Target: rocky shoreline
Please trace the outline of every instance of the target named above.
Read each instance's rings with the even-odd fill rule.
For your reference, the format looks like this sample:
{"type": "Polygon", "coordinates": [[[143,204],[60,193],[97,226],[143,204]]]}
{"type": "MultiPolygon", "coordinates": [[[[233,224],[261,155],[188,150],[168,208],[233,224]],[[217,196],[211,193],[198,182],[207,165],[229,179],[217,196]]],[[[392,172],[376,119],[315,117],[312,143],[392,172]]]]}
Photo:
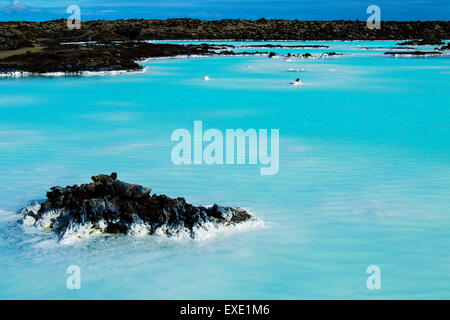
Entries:
{"type": "Polygon", "coordinates": [[[118,43],[74,43],[48,46],[36,52],[28,51],[24,53],[10,55],[0,59],[0,75],[29,74],[54,74],[59,73],[71,75],[89,72],[105,73],[119,71],[130,72],[141,71],[145,68],[137,62],[151,58],[163,58],[184,56],[188,57],[220,55],[265,55],[269,52],[234,52],[224,45],[194,44],[181,45],[177,44],[155,44],[142,41],[130,41],[118,43]]]}
{"type": "Polygon", "coordinates": [[[262,223],[245,210],[241,208],[224,207],[215,205],[208,207],[190,205],[184,198],[173,199],[163,195],[150,195],[151,190],[139,185],[126,183],[117,179],[117,173],[109,175],[98,175],[92,177],[93,182],[88,184],[60,187],[53,187],[47,194],[47,200],[41,204],[35,201],[23,209],[20,214],[24,225],[53,230],[60,236],[60,240],[67,241],[103,233],[141,235],[160,235],[171,237],[196,239],[209,232],[223,228],[238,226],[248,223],[262,223]]]}
{"type": "MultiPolygon", "coordinates": [[[[193,19],[148,20],[140,19],[107,21],[103,20],[81,22],[81,29],[69,30],[64,19],[45,22],[0,22],[0,75],[43,74],[59,73],[66,74],[79,74],[83,72],[94,72],[139,71],[144,68],[136,62],[147,58],[183,56],[228,55],[274,55],[267,52],[235,52],[232,45],[191,44],[187,45],[147,43],[147,40],[169,39],[201,40],[217,40],[221,39],[266,41],[271,40],[377,40],[412,39],[404,44],[427,43],[442,44],[441,39],[450,39],[450,21],[405,22],[383,21],[381,29],[370,30],[366,27],[366,23],[361,21],[320,21],[274,20],[261,19],[254,21],[234,19],[215,21],[205,21],[193,19]]],[[[328,47],[319,45],[291,46],[264,43],[260,45],[252,44],[244,47],[269,49],[274,48],[310,48],[315,49],[328,47]]],[[[312,55],[306,52],[304,59],[312,55]]],[[[448,44],[441,49],[448,50],[448,44]]]]}
{"type": "MultiPolygon", "coordinates": [[[[450,38],[450,21],[404,22],[382,22],[382,28],[378,30],[369,30],[363,21],[312,21],[270,20],[262,19],[254,21],[238,20],[205,21],[192,19],[141,20],[90,21],[82,22],[80,30],[68,30],[65,19],[42,22],[0,22],[0,75],[45,74],[80,74],[84,72],[95,72],[104,73],[121,71],[132,72],[144,69],[136,62],[148,58],[183,56],[229,55],[275,55],[268,52],[235,52],[232,45],[191,44],[187,45],[149,43],[145,40],[166,39],[187,39],[191,40],[208,39],[258,40],[359,40],[411,39],[412,41],[401,44],[429,43],[442,44],[441,38],[450,38]]],[[[319,45],[291,46],[264,43],[260,45],[252,44],[244,47],[269,49],[274,48],[308,48],[315,49],[328,47],[319,45]]],[[[301,56],[307,59],[312,54],[306,53],[301,56]]],[[[441,48],[448,49],[448,45],[441,48]]]]}
{"type": "Polygon", "coordinates": [[[129,71],[138,71],[144,68],[135,61],[156,57],[168,57],[182,55],[213,55],[215,47],[204,45],[185,45],[163,44],[152,44],[144,42],[124,42],[126,43],[106,44],[72,44],[52,45],[37,52],[27,52],[6,57],[0,60],[0,72],[5,73],[19,71],[33,73],[49,73],[53,72],[76,73],[84,71],[98,72],[124,70],[129,71]]]}
{"type": "MultiPolygon", "coordinates": [[[[91,21],[83,22],[80,30],[69,30],[64,19],[45,22],[0,22],[0,74],[30,73],[34,74],[57,73],[75,74],[85,72],[140,71],[143,67],[136,62],[145,58],[220,54],[225,55],[261,55],[267,52],[251,52],[235,53],[232,45],[210,45],[206,44],[196,45],[152,44],[143,41],[159,39],[186,39],[190,40],[209,39],[259,40],[362,40],[401,39],[412,39],[404,44],[427,43],[442,44],[441,38],[450,38],[450,23],[446,21],[408,22],[384,22],[380,30],[369,30],[363,21],[312,21],[270,20],[262,19],[254,21],[236,20],[205,21],[192,19],[141,20],[91,21]]],[[[320,45],[303,46],[275,45],[274,44],[249,45],[248,48],[327,48],[320,45]]]]}
{"type": "Polygon", "coordinates": [[[420,56],[424,57],[431,56],[437,56],[442,55],[442,53],[438,51],[394,51],[396,52],[389,51],[391,52],[386,52],[383,54],[390,56],[420,56]]]}

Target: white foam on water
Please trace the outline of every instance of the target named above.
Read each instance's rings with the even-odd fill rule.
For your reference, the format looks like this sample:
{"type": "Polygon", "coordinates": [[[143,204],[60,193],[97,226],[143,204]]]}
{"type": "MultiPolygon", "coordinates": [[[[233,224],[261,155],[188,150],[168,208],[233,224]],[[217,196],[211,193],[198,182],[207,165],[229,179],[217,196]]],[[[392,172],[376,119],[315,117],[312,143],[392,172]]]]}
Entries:
{"type": "Polygon", "coordinates": [[[24,77],[32,75],[32,74],[28,72],[14,71],[16,72],[12,72],[0,73],[0,77],[4,77],[2,78],[9,77],[24,77]]]}
{"type": "Polygon", "coordinates": [[[125,75],[129,75],[141,73],[145,73],[147,71],[147,67],[145,67],[141,70],[121,70],[99,71],[91,71],[69,72],[58,72],[36,73],[24,72],[18,71],[14,72],[0,73],[0,77],[29,77],[33,76],[54,77],[79,76],[110,76],[125,75]]]}
{"type": "Polygon", "coordinates": [[[209,55],[174,55],[176,56],[164,57],[153,57],[147,58],[136,62],[144,63],[147,62],[154,60],[158,60],[175,59],[181,59],[200,58],[206,58],[211,56],[209,55]]]}
{"type": "Polygon", "coordinates": [[[102,234],[100,230],[96,229],[92,223],[91,222],[80,224],[76,223],[72,223],[65,229],[64,233],[60,239],[58,243],[65,244],[71,244],[81,239],[86,239],[92,236],[96,236],[102,234]]]}
{"type": "Polygon", "coordinates": [[[251,230],[264,228],[265,226],[264,221],[254,217],[252,219],[236,224],[229,224],[210,222],[197,223],[193,228],[192,231],[184,227],[177,229],[169,228],[166,226],[162,226],[155,231],[153,235],[161,239],[164,239],[178,241],[194,241],[198,242],[211,240],[216,238],[229,236],[233,234],[246,232],[251,230]]]}
{"type": "MultiPolygon", "coordinates": [[[[238,232],[243,232],[252,229],[264,227],[264,222],[254,216],[250,220],[234,224],[235,223],[223,222],[219,223],[208,221],[202,221],[194,225],[193,229],[191,230],[182,226],[170,226],[164,225],[156,229],[152,235],[162,239],[168,239],[178,241],[185,241],[189,240],[202,241],[238,232]]],[[[37,221],[35,217],[41,206],[38,202],[32,202],[19,213],[19,217],[21,218],[25,233],[38,235],[37,231],[41,230],[59,229],[56,219],[66,212],[63,210],[51,210],[40,216],[37,221]]],[[[60,235],[59,243],[63,245],[73,244],[81,240],[96,236],[104,235],[107,224],[103,219],[94,224],[90,222],[77,223],[70,221],[67,226],[60,226],[63,230],[60,235]]],[[[127,235],[135,237],[142,237],[149,236],[152,226],[146,223],[137,216],[132,217],[134,221],[128,228],[127,235]]],[[[231,209],[227,208],[222,208],[221,212],[223,217],[228,221],[233,217],[233,213],[231,209]]],[[[248,212],[245,208],[236,208],[242,209],[248,212]]],[[[211,205],[203,207],[211,207],[211,205]]]]}
{"type": "Polygon", "coordinates": [[[438,53],[428,54],[421,55],[407,54],[400,54],[396,53],[393,55],[384,55],[387,56],[392,56],[390,57],[400,58],[404,57],[409,58],[422,58],[435,57],[439,57],[443,55],[438,53]]]}
{"type": "Polygon", "coordinates": [[[132,70],[123,70],[103,71],[85,71],[81,72],[82,77],[83,76],[109,76],[126,75],[144,73],[147,71],[147,67],[145,67],[141,70],[134,71],[132,70]]]}
{"type": "Polygon", "coordinates": [[[30,226],[34,225],[36,221],[34,217],[28,215],[23,218],[23,225],[26,226],[30,226]]]}
{"type": "Polygon", "coordinates": [[[56,248],[59,246],[59,243],[57,239],[43,239],[45,240],[39,239],[35,239],[34,243],[31,243],[34,248],[49,250],[56,248]]]}
{"type": "Polygon", "coordinates": [[[39,220],[36,221],[34,225],[41,228],[46,229],[51,228],[52,225],[55,219],[59,217],[63,212],[62,210],[51,210],[47,212],[46,212],[41,216],[39,220]]]}
{"type": "Polygon", "coordinates": [[[66,74],[69,74],[65,72],[49,72],[45,73],[39,74],[46,77],[57,77],[66,76],[66,74]]]}
{"type": "Polygon", "coordinates": [[[5,210],[0,209],[0,222],[6,221],[10,221],[18,219],[17,218],[17,217],[13,212],[5,210]]]}
{"type": "Polygon", "coordinates": [[[7,211],[0,209],[0,216],[3,216],[5,215],[12,214],[8,211],[7,211]]]}
{"type": "Polygon", "coordinates": [[[209,222],[206,223],[201,226],[196,224],[193,231],[196,236],[192,240],[198,241],[202,241],[209,240],[214,238],[226,236],[251,230],[255,229],[259,229],[264,227],[264,222],[259,219],[255,218],[250,220],[236,224],[230,225],[226,225],[209,222]]]}
{"type": "MultiPolygon", "coordinates": [[[[192,231],[184,227],[169,227],[165,225],[157,228],[153,234],[149,236],[150,230],[150,226],[142,222],[134,222],[130,227],[127,235],[140,238],[149,237],[149,239],[156,238],[161,240],[182,241],[205,241],[220,237],[225,237],[236,233],[240,233],[255,229],[259,229],[264,227],[264,222],[256,218],[247,221],[235,224],[226,224],[210,222],[195,225],[192,231]]],[[[94,236],[105,235],[99,230],[94,228],[92,224],[76,224],[67,229],[61,238],[59,243],[63,245],[73,244],[77,242],[94,236]]]]}
{"type": "Polygon", "coordinates": [[[151,226],[145,223],[140,219],[135,219],[134,223],[130,224],[132,225],[130,226],[127,234],[132,236],[139,237],[143,237],[149,234],[150,232],[150,228],[151,226]]]}

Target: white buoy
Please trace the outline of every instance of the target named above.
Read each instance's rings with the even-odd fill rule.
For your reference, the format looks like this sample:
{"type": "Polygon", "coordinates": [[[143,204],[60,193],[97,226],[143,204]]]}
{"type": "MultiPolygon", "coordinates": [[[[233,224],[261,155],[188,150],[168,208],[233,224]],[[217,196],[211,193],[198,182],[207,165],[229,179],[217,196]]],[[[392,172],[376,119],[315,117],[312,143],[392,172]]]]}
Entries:
{"type": "Polygon", "coordinates": [[[336,70],[332,68],[330,68],[329,71],[332,72],[336,72],[336,70]]]}
{"type": "Polygon", "coordinates": [[[210,80],[209,76],[205,76],[204,79],[204,81],[209,81],[210,80]]]}

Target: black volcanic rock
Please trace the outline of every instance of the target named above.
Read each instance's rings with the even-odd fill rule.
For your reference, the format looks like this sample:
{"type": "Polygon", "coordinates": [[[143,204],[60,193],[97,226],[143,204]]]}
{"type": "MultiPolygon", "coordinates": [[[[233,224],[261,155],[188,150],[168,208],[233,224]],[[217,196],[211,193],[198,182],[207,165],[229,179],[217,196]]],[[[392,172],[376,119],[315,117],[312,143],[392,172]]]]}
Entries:
{"type": "Polygon", "coordinates": [[[342,56],[344,54],[333,52],[325,52],[321,54],[320,58],[326,58],[338,56],[342,56]]]}
{"type": "MultiPolygon", "coordinates": [[[[178,39],[187,40],[223,39],[268,41],[273,40],[371,40],[424,39],[450,39],[450,21],[382,21],[381,29],[368,30],[365,21],[350,21],[346,20],[324,21],[304,21],[298,20],[260,19],[255,21],[239,19],[228,19],[212,21],[207,21],[195,19],[180,19],[162,20],[150,19],[110,20],[82,21],[80,29],[68,30],[65,19],[41,22],[12,21],[6,22],[0,22],[0,39],[25,39],[36,43],[45,39],[57,39],[62,42],[79,41],[110,41],[178,39]]],[[[29,45],[25,43],[0,43],[0,50],[10,50],[29,45]]]]}
{"type": "MultiPolygon", "coordinates": [[[[376,40],[421,39],[428,43],[442,44],[439,39],[450,39],[450,21],[383,21],[381,29],[369,30],[364,21],[313,21],[262,19],[254,21],[238,19],[229,19],[214,21],[204,21],[196,19],[147,20],[146,19],[81,21],[81,29],[69,30],[64,19],[41,22],[14,21],[0,22],[0,73],[19,72],[44,73],[53,72],[78,73],[85,71],[111,71],[122,70],[135,71],[143,69],[135,60],[153,57],[164,57],[180,55],[210,55],[215,54],[234,55],[230,45],[213,46],[204,44],[200,45],[186,45],[152,44],[141,42],[145,40],[176,39],[186,40],[225,39],[266,41],[273,40],[376,40]],[[79,42],[89,42],[80,46],[79,42]]],[[[251,46],[260,46],[270,48],[312,48],[325,47],[319,45],[289,46],[265,44],[251,46]]]]}
{"type": "Polygon", "coordinates": [[[76,44],[66,44],[47,47],[37,52],[31,52],[9,56],[0,60],[0,72],[6,72],[21,71],[35,73],[61,72],[76,73],[84,71],[114,71],[118,70],[135,71],[141,70],[143,67],[135,62],[146,58],[159,57],[167,57],[181,55],[207,55],[214,54],[213,47],[206,45],[186,45],[164,44],[152,44],[144,42],[126,42],[118,44],[105,44],[101,45],[93,44],[84,45],[76,44]]]}
{"type": "Polygon", "coordinates": [[[383,53],[386,55],[395,56],[435,56],[442,55],[442,53],[438,51],[397,51],[395,52],[387,52],[383,53]]]}
{"type": "Polygon", "coordinates": [[[425,45],[443,45],[445,44],[442,40],[434,38],[430,38],[426,39],[416,40],[411,40],[399,43],[397,43],[397,45],[402,46],[414,45],[418,46],[425,45]]]}
{"type": "Polygon", "coordinates": [[[117,174],[113,173],[109,175],[100,175],[92,177],[93,182],[88,184],[60,187],[52,187],[47,194],[47,200],[41,204],[34,202],[21,211],[24,225],[32,225],[55,230],[63,239],[72,236],[81,237],[97,232],[105,233],[144,234],[163,234],[169,236],[185,235],[194,239],[197,231],[208,231],[208,227],[231,226],[248,221],[258,221],[242,208],[223,207],[216,205],[210,207],[196,206],[187,203],[184,198],[173,199],[163,195],[151,195],[151,190],[140,185],[125,183],[117,179],[117,174]]]}

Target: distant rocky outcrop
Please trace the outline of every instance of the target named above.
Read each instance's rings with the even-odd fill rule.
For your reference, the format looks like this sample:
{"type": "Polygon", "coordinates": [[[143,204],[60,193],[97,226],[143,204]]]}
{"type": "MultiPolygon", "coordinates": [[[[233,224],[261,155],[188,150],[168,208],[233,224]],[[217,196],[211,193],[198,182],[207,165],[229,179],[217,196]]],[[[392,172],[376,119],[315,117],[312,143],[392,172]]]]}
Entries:
{"type": "MultiPolygon", "coordinates": [[[[326,21],[312,21],[268,19],[255,20],[229,19],[210,21],[191,19],[173,19],[161,20],[151,19],[111,20],[82,21],[80,29],[69,30],[64,19],[42,22],[26,22],[22,21],[0,22],[0,39],[20,39],[38,43],[47,39],[52,39],[60,42],[87,41],[115,41],[177,39],[202,40],[213,39],[256,40],[264,41],[275,40],[350,40],[445,39],[450,39],[450,21],[381,21],[381,28],[372,30],[367,28],[366,21],[350,21],[346,20],[326,21]]],[[[0,50],[9,50],[27,46],[27,43],[16,42],[9,40],[0,44],[0,50]]]]}
{"type": "Polygon", "coordinates": [[[383,53],[386,55],[393,56],[437,56],[442,55],[442,53],[438,51],[394,51],[396,52],[390,51],[392,52],[387,52],[383,53]]]}
{"type": "Polygon", "coordinates": [[[434,38],[429,38],[425,39],[418,39],[406,41],[399,43],[397,43],[397,45],[402,46],[414,45],[418,46],[427,45],[443,45],[446,43],[442,41],[442,40],[434,38]]]}
{"type": "MultiPolygon", "coordinates": [[[[147,43],[146,40],[174,39],[187,40],[215,40],[224,39],[266,41],[277,40],[381,40],[410,39],[415,41],[401,44],[415,44],[416,39],[422,39],[417,44],[443,44],[440,39],[450,39],[450,21],[422,21],[411,22],[383,21],[381,29],[368,30],[365,21],[313,21],[261,19],[255,21],[236,19],[209,21],[190,19],[147,20],[146,19],[81,21],[81,29],[69,30],[65,19],[44,22],[34,22],[16,21],[0,22],[0,74],[31,73],[68,73],[75,74],[86,71],[100,72],[119,71],[137,71],[144,68],[135,62],[141,59],[155,57],[168,57],[180,55],[262,55],[266,52],[234,52],[233,45],[225,44],[220,45],[202,44],[180,45],[161,43],[147,43]]],[[[327,47],[322,45],[288,45],[264,43],[246,45],[250,47],[303,49],[308,48],[316,49],[327,47]]],[[[308,58],[312,54],[306,53],[302,58],[308,58]]],[[[268,57],[274,57],[275,53],[270,52],[268,57]]]]}
{"type": "Polygon", "coordinates": [[[126,183],[117,179],[117,173],[109,175],[100,175],[92,177],[93,182],[88,184],[60,187],[53,187],[47,194],[47,200],[40,204],[35,201],[21,211],[24,225],[53,230],[59,234],[62,240],[83,237],[98,233],[125,234],[153,234],[191,238],[195,238],[200,234],[222,227],[230,227],[248,222],[257,222],[258,220],[242,208],[225,207],[214,205],[209,207],[195,206],[186,202],[184,198],[173,199],[163,195],[151,195],[151,190],[139,185],[126,183]]]}

